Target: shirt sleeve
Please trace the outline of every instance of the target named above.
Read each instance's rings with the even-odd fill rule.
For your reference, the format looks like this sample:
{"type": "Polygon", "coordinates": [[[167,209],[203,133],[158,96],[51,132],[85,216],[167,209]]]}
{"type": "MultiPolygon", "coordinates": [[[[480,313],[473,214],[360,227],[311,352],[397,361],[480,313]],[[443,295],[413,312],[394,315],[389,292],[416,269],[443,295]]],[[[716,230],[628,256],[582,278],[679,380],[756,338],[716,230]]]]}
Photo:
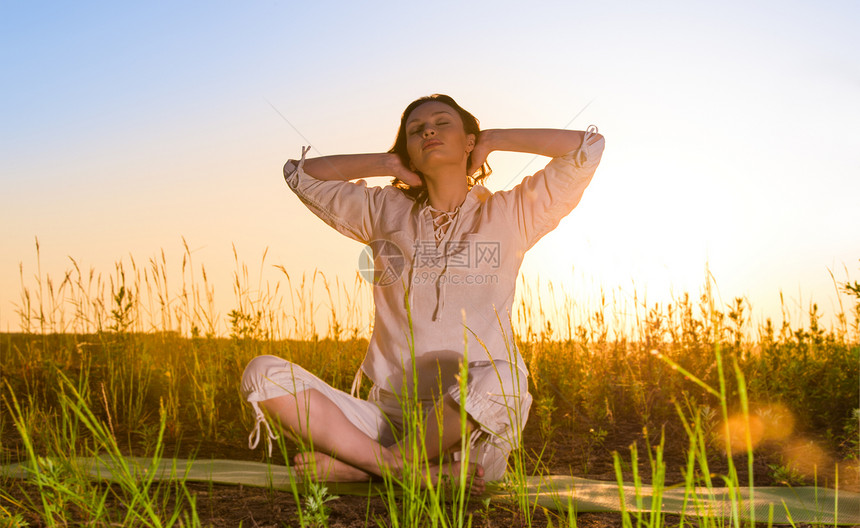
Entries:
{"type": "Polygon", "coordinates": [[[400,192],[392,187],[368,187],[365,181],[318,180],[307,174],[303,168],[305,156],[309,149],[303,148],[301,159],[297,165],[289,160],[284,167],[284,177],[288,186],[314,214],[339,232],[350,238],[366,244],[372,240],[375,220],[381,209],[385,196],[392,190],[400,192]]]}
{"type": "Polygon", "coordinates": [[[579,148],[564,155],[552,159],[545,168],[526,178],[511,190],[495,194],[501,199],[525,250],[529,249],[542,237],[557,227],[561,220],[575,208],[592,178],[602,157],[605,144],[604,138],[597,133],[597,127],[591,124],[585,133],[582,144],[579,148]]]}

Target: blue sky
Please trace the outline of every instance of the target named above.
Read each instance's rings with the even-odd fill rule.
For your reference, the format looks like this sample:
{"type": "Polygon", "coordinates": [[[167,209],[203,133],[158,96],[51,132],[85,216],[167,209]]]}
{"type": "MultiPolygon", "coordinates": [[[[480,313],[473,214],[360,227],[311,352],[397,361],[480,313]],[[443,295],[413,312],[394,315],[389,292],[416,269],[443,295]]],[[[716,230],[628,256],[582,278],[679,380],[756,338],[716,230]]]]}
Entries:
{"type": "MultiPolygon", "coordinates": [[[[4,76],[0,109],[0,221],[4,225],[0,263],[0,329],[14,328],[20,264],[27,280],[36,270],[34,239],[40,239],[42,272],[61,277],[72,259],[107,275],[119,259],[144,261],[164,250],[178,270],[184,236],[212,277],[225,314],[231,303],[232,244],[252,264],[269,247],[267,263],[282,265],[296,275],[318,268],[329,276],[353,277],[361,247],[335,233],[309,214],[283,184],[280,167],[310,142],[315,154],[386,151],[393,140],[401,110],[413,99],[432,92],[448,93],[479,117],[484,127],[598,127],[608,140],[604,160],[580,207],[527,255],[523,274],[565,284],[575,298],[592,299],[596,286],[628,296],[634,288],[655,302],[702,288],[706,261],[725,300],[746,295],[758,316],[779,315],[779,291],[801,313],[813,299],[831,316],[837,299],[828,269],[841,279],[860,276],[860,129],[860,38],[855,30],[860,13],[857,2],[727,2],[719,4],[695,2],[496,2],[411,4],[307,2],[188,3],[4,2],[0,8],[0,62],[4,76]]],[[[512,175],[536,172],[543,164],[529,156],[493,153],[490,189],[509,188],[512,175]]]]}

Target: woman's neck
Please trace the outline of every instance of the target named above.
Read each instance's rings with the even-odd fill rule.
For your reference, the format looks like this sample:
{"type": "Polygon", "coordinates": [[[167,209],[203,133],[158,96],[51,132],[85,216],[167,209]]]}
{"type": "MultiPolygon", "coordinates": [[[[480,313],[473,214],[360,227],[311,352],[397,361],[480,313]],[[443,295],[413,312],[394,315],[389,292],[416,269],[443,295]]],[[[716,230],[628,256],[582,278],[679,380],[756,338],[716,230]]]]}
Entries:
{"type": "Polygon", "coordinates": [[[427,187],[428,199],[429,204],[435,209],[441,211],[453,211],[463,203],[468,192],[467,180],[462,174],[454,173],[449,173],[445,174],[439,174],[429,177],[424,176],[427,187]]]}

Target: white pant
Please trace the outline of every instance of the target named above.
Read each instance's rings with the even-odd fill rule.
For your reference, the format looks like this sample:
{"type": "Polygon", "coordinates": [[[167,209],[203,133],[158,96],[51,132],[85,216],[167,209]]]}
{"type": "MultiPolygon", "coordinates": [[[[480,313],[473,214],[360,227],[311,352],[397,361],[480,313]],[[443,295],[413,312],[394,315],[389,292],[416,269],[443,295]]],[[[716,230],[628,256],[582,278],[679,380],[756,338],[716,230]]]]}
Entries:
{"type": "MultiPolygon", "coordinates": [[[[464,406],[467,413],[480,427],[473,432],[470,442],[469,460],[481,465],[485,471],[484,478],[489,481],[502,479],[505,473],[510,452],[519,445],[522,430],[526,422],[532,398],[528,391],[527,374],[510,363],[499,361],[469,362],[467,388],[464,406]]],[[[259,440],[261,423],[267,428],[269,449],[271,453],[271,440],[276,438],[259,407],[258,402],[311,389],[317,390],[337,405],[354,425],[368,436],[386,447],[395,444],[395,436],[402,433],[403,411],[397,395],[375,386],[371,389],[368,400],[361,400],[331,386],[301,367],[278,357],[266,355],[251,359],[243,374],[242,393],[255,409],[256,423],[249,439],[249,447],[255,448],[259,440]]],[[[455,381],[450,386],[441,388],[443,392],[460,404],[460,386],[455,381]]],[[[432,411],[434,400],[421,399],[425,417],[432,411]]]]}

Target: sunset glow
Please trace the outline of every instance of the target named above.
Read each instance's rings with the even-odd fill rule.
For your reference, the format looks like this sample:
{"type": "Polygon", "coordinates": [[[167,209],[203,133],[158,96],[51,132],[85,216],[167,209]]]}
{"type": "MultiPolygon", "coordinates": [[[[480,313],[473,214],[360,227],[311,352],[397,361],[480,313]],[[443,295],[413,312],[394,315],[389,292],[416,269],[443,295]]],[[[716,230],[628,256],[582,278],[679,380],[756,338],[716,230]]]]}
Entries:
{"type": "MultiPolygon", "coordinates": [[[[851,197],[860,196],[859,102],[856,60],[858,7],[855,3],[725,5],[709,7],[667,2],[655,4],[534,5],[527,17],[483,3],[419,12],[415,6],[389,6],[385,18],[360,5],[282,4],[207,7],[58,5],[47,11],[25,2],[5,6],[0,22],[5,83],[0,123],[0,221],[5,226],[0,264],[0,330],[18,329],[22,285],[34,290],[39,272],[59,285],[74,263],[107,279],[118,261],[140,266],[165,254],[174,296],[184,273],[206,271],[222,318],[232,309],[233,244],[254,281],[283,279],[278,264],[293,278],[319,270],[328,280],[352,284],[362,246],[340,236],[310,214],[283,183],[281,165],[311,143],[314,155],[388,150],[401,112],[413,98],[435,92],[451,94],[487,128],[598,126],[608,143],[600,169],[578,208],[527,255],[522,271],[526,279],[566,291],[587,315],[604,292],[622,313],[642,304],[667,303],[687,292],[696,298],[710,274],[723,305],[744,296],[756,321],[788,315],[800,323],[815,301],[827,323],[840,309],[835,283],[858,275],[860,209],[851,197]],[[187,240],[193,268],[181,269],[187,240]]],[[[532,156],[494,153],[490,190],[508,189],[547,163],[532,156]]]]}

